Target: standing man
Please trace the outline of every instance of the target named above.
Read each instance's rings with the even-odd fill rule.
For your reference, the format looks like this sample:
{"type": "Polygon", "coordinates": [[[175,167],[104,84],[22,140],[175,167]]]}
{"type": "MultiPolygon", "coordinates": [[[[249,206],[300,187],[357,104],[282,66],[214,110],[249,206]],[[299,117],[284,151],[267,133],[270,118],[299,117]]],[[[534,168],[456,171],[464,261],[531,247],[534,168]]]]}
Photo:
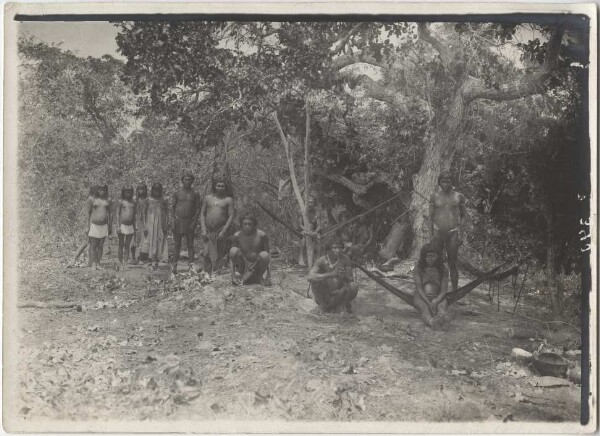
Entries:
{"type": "Polygon", "coordinates": [[[263,284],[266,286],[271,286],[270,253],[269,239],[265,232],[257,228],[257,219],[253,213],[247,212],[242,215],[241,220],[242,230],[235,233],[233,237],[232,247],[230,251],[230,263],[232,284],[236,285],[240,284],[240,281],[236,279],[236,271],[241,274],[241,284],[263,284]],[[266,271],[266,277],[262,278],[266,271]]]}
{"type": "Polygon", "coordinates": [[[174,274],[177,272],[177,267],[180,255],[182,237],[185,236],[186,238],[188,252],[189,266],[192,267],[195,258],[194,245],[195,231],[197,227],[200,210],[200,196],[198,192],[192,189],[192,185],[195,179],[191,173],[185,173],[181,179],[183,187],[174,194],[172,205],[172,229],[174,240],[174,250],[172,264],[172,270],[174,274]]]}
{"type": "Polygon", "coordinates": [[[454,190],[451,175],[447,172],[442,172],[438,178],[438,184],[441,189],[433,193],[429,202],[430,222],[430,233],[433,243],[436,244],[441,251],[446,250],[452,287],[452,291],[456,291],[458,287],[458,271],[457,267],[458,253],[458,249],[462,242],[462,237],[464,221],[466,217],[465,199],[464,195],[454,190]]]}
{"type": "Polygon", "coordinates": [[[203,201],[200,217],[202,236],[204,244],[203,252],[204,260],[204,269],[206,273],[219,272],[223,265],[223,260],[228,248],[228,243],[227,239],[230,234],[231,226],[234,215],[234,202],[232,197],[228,193],[225,181],[216,179],[212,181],[212,193],[206,196],[203,201]]]}

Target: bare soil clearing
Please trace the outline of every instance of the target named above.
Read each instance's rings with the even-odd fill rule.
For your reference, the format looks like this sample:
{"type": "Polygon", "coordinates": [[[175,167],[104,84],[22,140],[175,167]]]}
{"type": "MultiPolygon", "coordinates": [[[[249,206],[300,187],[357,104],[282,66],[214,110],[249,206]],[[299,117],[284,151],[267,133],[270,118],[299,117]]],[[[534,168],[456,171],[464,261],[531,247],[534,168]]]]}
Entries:
{"type": "MultiPolygon", "coordinates": [[[[228,419],[442,421],[502,420],[507,421],[578,421],[580,412],[580,387],[565,380],[547,387],[531,367],[511,360],[511,351],[515,346],[531,352],[541,349],[561,352],[579,347],[579,331],[571,326],[543,323],[505,313],[513,305],[510,291],[504,290],[501,310],[489,300],[486,285],[450,309],[455,319],[449,332],[435,332],[424,327],[416,311],[359,273],[360,289],[353,314],[320,314],[312,300],[307,298],[306,270],[276,262],[273,273],[274,287],[231,287],[228,275],[218,276],[209,284],[204,275],[188,273],[181,262],[178,277],[173,281],[166,264],[155,273],[133,265],[129,271],[92,271],[87,268],[65,269],[61,258],[22,262],[21,266],[19,303],[30,301],[78,302],[82,308],[19,308],[20,413],[24,419],[192,419],[207,420],[228,419]],[[514,335],[515,330],[534,335],[514,335]]],[[[535,319],[544,316],[525,298],[526,307],[518,310],[535,319]]]]}

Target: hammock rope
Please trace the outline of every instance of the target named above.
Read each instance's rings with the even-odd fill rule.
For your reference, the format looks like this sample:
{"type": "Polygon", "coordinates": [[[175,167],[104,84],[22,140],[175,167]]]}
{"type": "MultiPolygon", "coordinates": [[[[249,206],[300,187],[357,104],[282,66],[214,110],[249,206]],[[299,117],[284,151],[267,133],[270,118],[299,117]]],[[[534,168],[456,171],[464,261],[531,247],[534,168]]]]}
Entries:
{"type": "MultiPolygon", "coordinates": [[[[498,272],[507,264],[503,264],[496,267],[475,280],[457,289],[446,294],[445,298],[450,305],[461,299],[468,294],[480,284],[489,280],[494,280],[497,276],[501,277],[505,274],[498,272]]],[[[414,307],[413,300],[413,294],[408,293],[397,288],[382,278],[369,271],[361,265],[355,262],[353,266],[362,271],[365,275],[408,304],[414,307]]]]}

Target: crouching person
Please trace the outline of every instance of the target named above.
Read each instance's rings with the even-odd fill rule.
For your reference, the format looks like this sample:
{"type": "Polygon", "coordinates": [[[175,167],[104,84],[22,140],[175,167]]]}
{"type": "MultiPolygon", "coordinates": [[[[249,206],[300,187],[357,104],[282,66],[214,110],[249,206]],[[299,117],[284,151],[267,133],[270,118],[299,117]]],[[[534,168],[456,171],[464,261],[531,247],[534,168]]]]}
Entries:
{"type": "Polygon", "coordinates": [[[310,282],[315,301],[324,312],[338,312],[345,309],[348,313],[352,313],[352,302],[358,294],[358,285],[353,281],[352,268],[352,264],[348,256],[343,253],[344,245],[340,238],[336,236],[326,243],[326,251],[325,255],[317,259],[308,276],[308,281],[310,282]]]}
{"type": "Polygon", "coordinates": [[[253,213],[248,212],[241,215],[241,224],[242,230],[235,233],[232,242],[232,247],[229,254],[232,284],[236,285],[241,284],[262,284],[266,286],[271,286],[270,254],[270,249],[269,240],[265,232],[257,228],[257,219],[253,213]],[[236,277],[236,271],[241,276],[241,280],[236,277]]]}

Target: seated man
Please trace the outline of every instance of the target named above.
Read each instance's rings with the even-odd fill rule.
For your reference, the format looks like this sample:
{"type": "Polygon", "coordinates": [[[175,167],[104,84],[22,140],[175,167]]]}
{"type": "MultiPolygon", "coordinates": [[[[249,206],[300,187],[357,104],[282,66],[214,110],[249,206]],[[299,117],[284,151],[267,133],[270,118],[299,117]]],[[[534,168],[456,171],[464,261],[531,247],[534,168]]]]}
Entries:
{"type": "Polygon", "coordinates": [[[425,244],[421,250],[418,262],[414,269],[413,276],[416,288],[416,292],[413,298],[414,305],[421,313],[421,317],[425,324],[434,330],[445,329],[449,326],[450,316],[446,313],[447,303],[445,299],[448,289],[448,270],[442,262],[442,255],[438,247],[433,244],[425,244]]]}
{"type": "Polygon", "coordinates": [[[308,276],[308,280],[311,284],[312,289],[315,301],[324,312],[337,312],[341,309],[345,309],[348,313],[352,313],[352,303],[358,292],[358,286],[353,280],[351,260],[343,252],[343,243],[337,236],[330,239],[327,243],[327,250],[325,255],[317,259],[308,276]]]}
{"type": "Polygon", "coordinates": [[[270,254],[269,240],[265,232],[257,228],[257,219],[253,213],[248,212],[241,215],[241,224],[242,230],[235,233],[233,237],[232,247],[229,253],[230,261],[232,284],[236,285],[240,284],[263,284],[271,287],[270,254]],[[241,281],[236,278],[236,271],[240,273],[241,277],[241,281]],[[266,270],[266,276],[263,281],[263,276],[266,270]]]}

